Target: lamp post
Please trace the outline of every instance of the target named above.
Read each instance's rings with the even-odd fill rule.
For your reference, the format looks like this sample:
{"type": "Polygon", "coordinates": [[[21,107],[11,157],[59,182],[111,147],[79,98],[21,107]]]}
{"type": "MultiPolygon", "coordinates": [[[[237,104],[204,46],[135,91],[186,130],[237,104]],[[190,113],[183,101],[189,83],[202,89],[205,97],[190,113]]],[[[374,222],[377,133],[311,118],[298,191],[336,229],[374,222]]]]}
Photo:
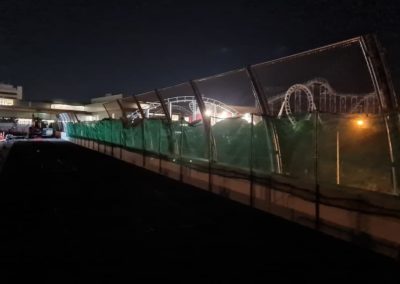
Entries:
{"type": "MultiPolygon", "coordinates": [[[[336,136],[336,184],[339,185],[340,183],[340,133],[337,127],[336,136]]],[[[355,122],[356,127],[361,128],[365,128],[366,126],[365,122],[362,118],[358,118],[355,122]]]]}
{"type": "Polygon", "coordinates": [[[337,130],[336,133],[336,182],[339,186],[340,182],[340,153],[339,149],[340,145],[340,137],[339,130],[337,130]]]}

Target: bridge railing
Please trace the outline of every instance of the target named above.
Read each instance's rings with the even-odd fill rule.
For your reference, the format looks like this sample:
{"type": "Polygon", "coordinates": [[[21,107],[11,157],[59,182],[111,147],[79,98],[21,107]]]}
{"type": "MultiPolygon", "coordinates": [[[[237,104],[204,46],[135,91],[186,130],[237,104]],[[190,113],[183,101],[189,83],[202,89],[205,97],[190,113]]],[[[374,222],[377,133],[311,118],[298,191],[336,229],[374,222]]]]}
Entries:
{"type": "Polygon", "coordinates": [[[377,57],[377,44],[372,37],[360,37],[291,56],[153,91],[111,103],[105,107],[122,121],[113,120],[84,124],[69,124],[68,134],[73,137],[86,138],[122,147],[148,155],[153,155],[183,165],[196,168],[204,172],[236,176],[247,179],[261,179],[282,178],[289,184],[314,189],[322,185],[348,190],[352,188],[394,194],[398,194],[398,177],[399,139],[398,110],[394,107],[393,96],[387,81],[381,58],[377,57]],[[118,117],[115,110],[119,110],[118,117]]]}

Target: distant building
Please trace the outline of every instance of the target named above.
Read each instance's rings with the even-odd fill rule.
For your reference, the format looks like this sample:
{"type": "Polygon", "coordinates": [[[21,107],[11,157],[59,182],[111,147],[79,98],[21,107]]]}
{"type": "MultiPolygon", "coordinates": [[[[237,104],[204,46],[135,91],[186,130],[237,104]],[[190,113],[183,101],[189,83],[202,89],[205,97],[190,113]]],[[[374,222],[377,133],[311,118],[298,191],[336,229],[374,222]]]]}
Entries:
{"type": "Polygon", "coordinates": [[[116,100],[119,100],[123,98],[123,94],[117,94],[113,95],[108,93],[104,96],[91,99],[91,103],[86,105],[85,106],[85,111],[92,113],[92,119],[95,120],[99,120],[110,117],[114,118],[115,116],[116,115],[114,111],[108,112],[105,106],[107,105],[109,106],[108,108],[112,107],[113,104],[115,104],[116,100]]]}
{"type": "Polygon", "coordinates": [[[114,101],[118,99],[122,99],[123,98],[123,94],[117,94],[113,95],[109,93],[108,93],[104,96],[90,99],[92,104],[99,103],[106,103],[112,101],[114,101]]]}
{"type": "Polygon", "coordinates": [[[0,83],[0,98],[5,98],[18,100],[22,100],[23,96],[23,90],[22,86],[18,86],[14,87],[13,85],[8,84],[0,83]]]}
{"type": "Polygon", "coordinates": [[[0,83],[0,106],[11,106],[15,105],[15,101],[21,101],[22,99],[22,87],[20,86],[15,87],[12,85],[8,84],[0,83]]]}
{"type": "Polygon", "coordinates": [[[123,94],[107,94],[101,97],[91,99],[90,104],[80,103],[71,103],[63,101],[27,101],[23,100],[22,86],[15,86],[8,84],[0,83],[0,131],[6,132],[11,130],[19,132],[27,132],[29,127],[32,125],[34,119],[39,119],[43,122],[49,124],[61,121],[65,122],[72,121],[95,121],[107,118],[119,118],[122,114],[119,103],[116,101],[124,98],[123,94]]]}

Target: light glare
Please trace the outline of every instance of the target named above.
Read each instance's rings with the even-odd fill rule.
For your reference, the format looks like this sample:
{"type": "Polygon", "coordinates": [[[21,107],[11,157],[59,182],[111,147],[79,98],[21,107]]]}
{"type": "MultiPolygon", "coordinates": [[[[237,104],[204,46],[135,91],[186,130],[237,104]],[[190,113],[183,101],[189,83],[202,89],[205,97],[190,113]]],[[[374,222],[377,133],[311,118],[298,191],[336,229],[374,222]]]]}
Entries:
{"type": "Polygon", "coordinates": [[[224,119],[228,117],[228,113],[225,111],[224,110],[221,114],[221,118],[222,118],[224,119]]]}
{"type": "Polygon", "coordinates": [[[251,117],[250,113],[245,113],[242,117],[242,119],[246,120],[248,123],[251,123],[251,117]]]}

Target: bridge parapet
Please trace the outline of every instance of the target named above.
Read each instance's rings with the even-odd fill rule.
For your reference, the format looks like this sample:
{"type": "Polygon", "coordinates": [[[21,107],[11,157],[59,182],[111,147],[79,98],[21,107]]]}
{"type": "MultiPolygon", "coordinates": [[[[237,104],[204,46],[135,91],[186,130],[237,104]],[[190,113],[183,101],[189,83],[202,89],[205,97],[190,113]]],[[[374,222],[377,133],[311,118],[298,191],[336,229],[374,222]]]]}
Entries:
{"type": "Polygon", "coordinates": [[[136,164],[246,204],[309,226],[333,235],[358,242],[364,241],[366,246],[393,256],[397,254],[400,243],[400,205],[398,183],[399,138],[398,112],[389,83],[380,57],[376,56],[376,43],[372,37],[359,37],[325,47],[214,76],[195,80],[172,87],[156,90],[114,103],[122,120],[111,119],[98,122],[68,124],[68,134],[72,141],[136,164]]]}

